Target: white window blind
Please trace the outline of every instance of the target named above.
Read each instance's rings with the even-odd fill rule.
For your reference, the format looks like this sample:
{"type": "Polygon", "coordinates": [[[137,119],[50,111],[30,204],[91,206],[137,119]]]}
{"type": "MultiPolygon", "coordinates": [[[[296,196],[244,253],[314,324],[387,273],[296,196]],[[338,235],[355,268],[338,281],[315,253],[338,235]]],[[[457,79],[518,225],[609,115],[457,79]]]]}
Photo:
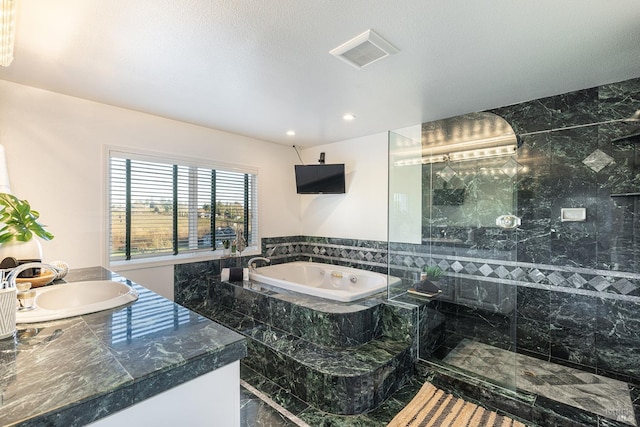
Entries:
{"type": "Polygon", "coordinates": [[[195,166],[157,159],[145,160],[136,155],[110,154],[109,183],[109,210],[110,260],[114,261],[159,256],[174,255],[199,251],[214,250],[221,245],[222,241],[235,239],[236,234],[240,229],[249,246],[257,246],[257,212],[256,193],[257,178],[256,174],[195,166]]]}

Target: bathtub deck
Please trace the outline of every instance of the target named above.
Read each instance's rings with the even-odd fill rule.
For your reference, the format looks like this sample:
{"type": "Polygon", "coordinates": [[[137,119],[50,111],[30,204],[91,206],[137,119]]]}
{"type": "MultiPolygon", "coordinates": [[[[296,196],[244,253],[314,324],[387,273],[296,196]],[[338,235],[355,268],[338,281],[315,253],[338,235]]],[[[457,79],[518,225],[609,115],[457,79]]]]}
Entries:
{"type": "Polygon", "coordinates": [[[251,283],[235,284],[217,281],[212,287],[209,298],[192,309],[248,337],[248,357],[243,361],[247,366],[292,392],[296,397],[328,413],[349,415],[363,413],[377,407],[412,377],[416,360],[409,331],[413,310],[387,305],[377,298],[353,303],[335,303],[317,298],[276,292],[266,289],[252,289],[251,283]]]}

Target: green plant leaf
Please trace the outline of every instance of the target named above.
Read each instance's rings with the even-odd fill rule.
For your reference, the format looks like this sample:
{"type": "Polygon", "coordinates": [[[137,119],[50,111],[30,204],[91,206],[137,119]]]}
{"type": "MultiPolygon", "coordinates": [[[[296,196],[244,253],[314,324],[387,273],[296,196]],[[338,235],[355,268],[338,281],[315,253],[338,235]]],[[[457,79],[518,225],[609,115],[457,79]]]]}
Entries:
{"type": "Polygon", "coordinates": [[[443,272],[441,268],[437,266],[426,266],[424,267],[424,271],[426,274],[428,279],[433,280],[437,280],[442,276],[443,272]]]}
{"type": "Polygon", "coordinates": [[[24,242],[31,240],[33,234],[45,240],[51,240],[54,236],[49,232],[45,230],[44,226],[37,221],[40,216],[39,212],[31,209],[30,203],[26,200],[21,200],[10,194],[6,193],[0,193],[0,206],[2,209],[0,212],[0,223],[5,223],[4,227],[0,231],[0,244],[5,243],[12,240],[24,242]]]}

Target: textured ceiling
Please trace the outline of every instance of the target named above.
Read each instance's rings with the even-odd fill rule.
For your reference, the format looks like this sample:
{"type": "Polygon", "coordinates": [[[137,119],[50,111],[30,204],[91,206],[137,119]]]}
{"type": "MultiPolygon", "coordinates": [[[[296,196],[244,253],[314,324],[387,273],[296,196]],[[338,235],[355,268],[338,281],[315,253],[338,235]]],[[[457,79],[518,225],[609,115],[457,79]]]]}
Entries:
{"type": "Polygon", "coordinates": [[[307,146],[334,142],[425,122],[640,76],[640,2],[636,0],[540,0],[536,1],[502,0],[341,0],[20,0],[14,63],[0,70],[1,79],[279,143],[307,146]],[[358,71],[327,52],[366,30],[373,29],[401,52],[358,71]],[[342,117],[347,111],[356,115],[356,121],[344,122],[342,117]],[[284,135],[289,128],[297,131],[295,138],[284,135]]]}

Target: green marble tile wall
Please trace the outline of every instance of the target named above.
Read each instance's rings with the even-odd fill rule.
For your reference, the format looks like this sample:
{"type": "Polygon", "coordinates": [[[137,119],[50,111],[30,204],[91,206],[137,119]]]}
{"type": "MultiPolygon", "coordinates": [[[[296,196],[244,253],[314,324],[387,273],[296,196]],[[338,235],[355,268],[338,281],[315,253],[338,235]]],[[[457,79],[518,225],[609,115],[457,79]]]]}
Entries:
{"type": "MultiPolygon", "coordinates": [[[[388,256],[392,273],[410,281],[424,264],[439,265],[445,272],[445,295],[428,308],[446,316],[446,334],[451,346],[465,337],[635,383],[640,382],[639,357],[640,337],[635,326],[640,320],[640,218],[640,124],[621,121],[640,111],[640,78],[490,110],[507,120],[521,141],[516,157],[518,172],[515,176],[501,176],[502,181],[511,180],[515,195],[514,212],[523,222],[515,231],[483,225],[487,221],[465,221],[446,215],[455,209],[425,206],[424,233],[430,237],[446,236],[445,242],[434,239],[422,245],[391,244],[388,256]],[[562,221],[562,208],[586,208],[586,221],[562,221]]],[[[486,184],[486,175],[465,175],[460,183],[479,200],[495,198],[497,190],[486,184]]],[[[423,166],[426,175],[442,179],[430,169],[445,168],[445,164],[423,166]]]]}
{"type": "Polygon", "coordinates": [[[637,135],[640,123],[611,122],[632,116],[640,107],[640,78],[617,83],[497,109],[492,112],[506,119],[522,139],[523,144],[518,155],[518,162],[528,166],[529,172],[519,174],[517,183],[518,213],[524,221],[518,232],[518,240],[527,244],[518,245],[518,261],[640,273],[640,227],[638,206],[639,196],[614,197],[619,194],[640,193],[640,139],[637,135]],[[561,222],[561,208],[584,207],[587,212],[587,222],[561,222]]]}

